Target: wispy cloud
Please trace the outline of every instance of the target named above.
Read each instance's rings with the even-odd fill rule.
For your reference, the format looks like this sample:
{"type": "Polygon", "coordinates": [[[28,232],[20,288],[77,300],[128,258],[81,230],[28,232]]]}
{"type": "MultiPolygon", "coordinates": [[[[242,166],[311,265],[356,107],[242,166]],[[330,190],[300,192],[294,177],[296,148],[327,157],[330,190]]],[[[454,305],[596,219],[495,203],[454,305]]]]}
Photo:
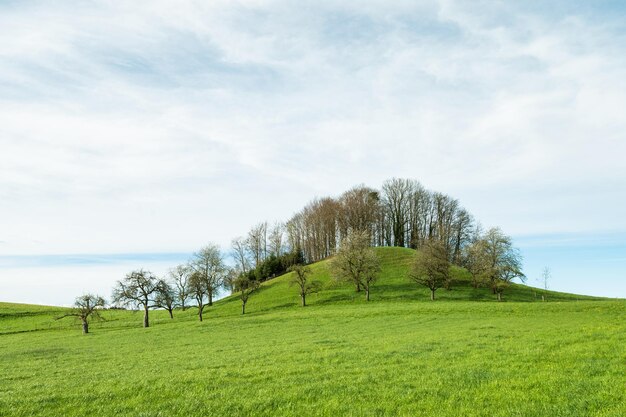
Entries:
{"type": "Polygon", "coordinates": [[[626,103],[624,10],[563,2],[544,8],[508,2],[298,2],[266,1],[234,2],[169,2],[100,2],[82,3],[11,2],[0,5],[0,205],[0,253],[53,253],[190,250],[210,239],[224,244],[259,219],[286,218],[314,195],[337,193],[356,183],[378,184],[390,176],[410,176],[458,198],[487,225],[496,224],[513,234],[626,230],[625,206],[626,103]]]}

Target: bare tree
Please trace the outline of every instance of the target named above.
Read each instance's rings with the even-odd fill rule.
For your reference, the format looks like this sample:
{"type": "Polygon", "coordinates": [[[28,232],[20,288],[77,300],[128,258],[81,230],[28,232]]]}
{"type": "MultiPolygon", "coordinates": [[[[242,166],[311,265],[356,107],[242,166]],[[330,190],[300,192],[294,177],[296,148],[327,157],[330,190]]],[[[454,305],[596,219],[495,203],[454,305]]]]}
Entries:
{"type": "Polygon", "coordinates": [[[76,298],[73,308],[70,312],[56,318],[58,320],[67,317],[75,317],[80,320],[82,327],[82,334],[89,334],[89,323],[90,319],[102,319],[98,311],[105,308],[106,302],[103,297],[90,294],[86,294],[76,298]]]}
{"type": "Polygon", "coordinates": [[[347,236],[348,231],[363,231],[367,232],[372,236],[374,235],[376,222],[380,211],[380,199],[378,191],[363,185],[359,185],[352,188],[342,194],[339,200],[339,208],[340,212],[339,219],[339,233],[342,238],[347,236]]]}
{"type": "Polygon", "coordinates": [[[231,253],[233,258],[237,264],[239,269],[246,274],[249,269],[249,261],[247,257],[246,240],[241,237],[237,237],[231,241],[231,253]]]}
{"type": "Polygon", "coordinates": [[[209,244],[193,254],[190,264],[194,271],[199,274],[204,283],[205,288],[208,296],[208,305],[213,306],[213,296],[219,289],[222,284],[223,279],[227,269],[224,263],[223,256],[218,246],[214,244],[209,244]]]}
{"type": "Polygon", "coordinates": [[[267,256],[267,222],[262,222],[255,226],[249,231],[247,240],[246,241],[246,247],[252,258],[255,266],[259,265],[267,256]]]}
{"type": "Polygon", "coordinates": [[[282,255],[285,249],[284,246],[284,231],[285,227],[283,223],[276,222],[273,226],[269,234],[269,251],[273,254],[278,257],[282,255]]]}
{"type": "Polygon", "coordinates": [[[387,213],[387,217],[390,223],[390,227],[392,234],[392,240],[387,244],[395,246],[405,246],[407,229],[409,218],[408,218],[410,203],[410,199],[414,190],[416,183],[411,180],[394,178],[385,182],[382,187],[383,199],[383,205],[387,213]]]}
{"type": "Polygon", "coordinates": [[[366,300],[369,301],[370,297],[370,290],[372,285],[375,281],[381,269],[379,260],[374,251],[370,246],[370,235],[366,232],[356,231],[358,232],[349,232],[348,236],[343,240],[339,249],[330,264],[331,270],[336,279],[350,282],[354,284],[357,292],[364,288],[366,295],[366,300]]]}
{"type": "Polygon", "coordinates": [[[549,286],[549,281],[551,277],[551,272],[550,268],[546,266],[543,270],[542,273],[542,281],[544,289],[544,294],[542,294],[542,301],[546,301],[548,297],[546,297],[549,286]]]}
{"type": "Polygon", "coordinates": [[[428,240],[417,253],[415,262],[412,270],[408,275],[413,281],[430,289],[431,293],[431,300],[435,301],[435,293],[437,289],[446,285],[446,282],[449,278],[449,271],[450,265],[447,252],[442,242],[438,240],[428,240]]]}
{"type": "Polygon", "coordinates": [[[203,315],[204,309],[206,305],[205,301],[208,296],[208,291],[206,285],[206,281],[201,273],[196,271],[192,271],[189,276],[188,284],[188,288],[191,296],[195,299],[197,305],[196,306],[198,309],[198,315],[199,321],[203,322],[203,315]]]}
{"type": "Polygon", "coordinates": [[[175,307],[176,299],[176,293],[172,286],[165,280],[162,279],[157,282],[157,290],[156,295],[154,298],[154,305],[159,308],[162,308],[168,311],[170,318],[173,319],[173,311],[175,307]]]}
{"type": "Polygon", "coordinates": [[[149,309],[155,307],[154,302],[154,298],[158,290],[158,279],[149,271],[141,269],[127,274],[123,280],[118,281],[113,291],[113,303],[140,308],[144,309],[143,327],[149,327],[149,309]]]}
{"type": "Polygon", "coordinates": [[[290,285],[297,285],[301,299],[301,303],[302,307],[306,307],[306,296],[311,293],[317,292],[320,287],[320,281],[312,281],[308,278],[311,273],[311,269],[307,266],[300,264],[296,264],[289,267],[288,271],[293,273],[293,277],[291,281],[290,280],[290,285]]]}
{"type": "Polygon", "coordinates": [[[168,274],[174,286],[176,302],[182,309],[184,312],[187,306],[187,302],[190,298],[189,282],[189,277],[192,270],[188,265],[180,264],[168,271],[168,274]]]}

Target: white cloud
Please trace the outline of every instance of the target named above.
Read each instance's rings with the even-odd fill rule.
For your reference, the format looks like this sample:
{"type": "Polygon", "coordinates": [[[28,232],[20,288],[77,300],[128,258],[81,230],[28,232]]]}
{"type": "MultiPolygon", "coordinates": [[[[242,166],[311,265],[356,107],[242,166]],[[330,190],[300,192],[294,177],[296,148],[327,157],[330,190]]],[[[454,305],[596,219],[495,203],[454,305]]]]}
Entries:
{"type": "Polygon", "coordinates": [[[622,156],[626,151],[624,108],[626,101],[626,41],[608,10],[603,21],[592,16],[551,13],[518,9],[513,3],[400,2],[392,6],[387,2],[201,2],[99,2],[61,6],[37,3],[0,6],[0,237],[0,254],[192,250],[209,239],[224,244],[260,219],[284,219],[315,195],[335,194],[358,182],[376,186],[393,175],[419,178],[426,186],[457,196],[484,224],[497,224],[514,234],[608,230],[626,230],[623,213],[626,168],[622,156]]]}

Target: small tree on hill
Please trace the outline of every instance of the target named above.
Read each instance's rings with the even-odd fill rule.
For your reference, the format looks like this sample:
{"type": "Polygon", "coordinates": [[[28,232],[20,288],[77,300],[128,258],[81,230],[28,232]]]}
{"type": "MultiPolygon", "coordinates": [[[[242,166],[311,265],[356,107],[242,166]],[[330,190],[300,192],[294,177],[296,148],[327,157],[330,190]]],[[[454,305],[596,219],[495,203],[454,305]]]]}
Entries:
{"type": "Polygon", "coordinates": [[[199,321],[203,322],[203,312],[206,305],[205,300],[208,296],[208,292],[206,282],[203,278],[202,274],[194,270],[189,276],[188,285],[188,289],[191,296],[195,299],[197,305],[198,311],[198,315],[199,321]]]}
{"type": "Polygon", "coordinates": [[[187,306],[187,302],[191,296],[189,289],[189,277],[191,273],[191,268],[187,265],[182,264],[177,266],[174,268],[170,269],[168,273],[170,278],[174,285],[174,287],[176,302],[182,309],[184,312],[187,306]]]}
{"type": "Polygon", "coordinates": [[[213,301],[213,297],[223,283],[223,279],[227,269],[224,263],[223,256],[218,246],[214,244],[209,244],[194,254],[190,264],[194,271],[199,274],[204,283],[205,288],[208,296],[208,305],[212,307],[213,301]]]}
{"type": "Polygon", "coordinates": [[[544,289],[544,293],[542,296],[542,301],[546,301],[547,299],[546,295],[549,287],[549,281],[551,277],[551,273],[550,268],[546,266],[543,270],[542,273],[542,282],[544,289]]]}
{"type": "Polygon", "coordinates": [[[80,320],[82,327],[82,334],[89,334],[89,323],[90,319],[102,319],[98,311],[105,308],[106,302],[103,297],[90,294],[86,294],[76,298],[72,311],[56,318],[58,320],[67,317],[75,317],[80,320]]]}
{"type": "Polygon", "coordinates": [[[358,293],[362,287],[366,293],[366,300],[370,301],[370,290],[372,285],[376,280],[381,269],[379,260],[374,251],[370,246],[370,235],[366,232],[358,231],[356,232],[350,232],[346,238],[342,240],[341,245],[335,256],[330,263],[331,272],[336,279],[351,282],[358,293]]]}
{"type": "Polygon", "coordinates": [[[487,264],[488,262],[485,255],[486,251],[484,239],[478,239],[466,248],[465,256],[466,258],[465,264],[471,276],[471,283],[474,288],[478,288],[486,284],[488,280],[487,273],[487,264]]]}
{"type": "Polygon", "coordinates": [[[113,291],[113,302],[120,305],[136,307],[144,309],[143,327],[149,327],[149,309],[155,307],[154,302],[154,298],[157,294],[159,280],[149,271],[141,269],[128,273],[124,279],[117,282],[116,286],[113,291]]]}
{"type": "Polygon", "coordinates": [[[317,292],[320,287],[320,281],[312,281],[308,278],[311,273],[311,269],[307,266],[300,264],[296,264],[289,267],[288,271],[293,273],[293,277],[291,281],[290,280],[290,285],[297,285],[301,299],[301,303],[302,307],[306,307],[306,295],[312,293],[317,292]]]}
{"type": "Polygon", "coordinates": [[[175,307],[176,298],[176,294],[174,289],[169,283],[164,280],[159,280],[157,287],[158,287],[154,301],[155,306],[167,310],[171,319],[173,319],[173,311],[175,307]]]}
{"type": "Polygon", "coordinates": [[[437,289],[443,287],[449,279],[449,273],[450,265],[447,252],[445,246],[439,241],[433,240],[429,240],[422,246],[421,250],[417,253],[414,265],[412,270],[409,274],[410,279],[421,285],[425,286],[431,290],[431,300],[435,301],[435,293],[437,289]]]}
{"type": "Polygon", "coordinates": [[[525,276],[522,272],[522,258],[519,250],[513,247],[511,238],[503,233],[499,228],[492,228],[485,233],[474,245],[475,249],[472,262],[476,265],[476,271],[488,284],[492,291],[497,297],[498,301],[501,301],[503,292],[515,278],[519,278],[523,282],[525,282],[525,276]]]}
{"type": "Polygon", "coordinates": [[[506,265],[505,264],[502,268],[499,274],[499,278],[496,282],[494,290],[496,291],[498,301],[502,301],[502,294],[507,287],[509,287],[513,280],[517,278],[521,279],[524,283],[526,277],[521,270],[521,259],[510,260],[506,265]]]}
{"type": "Polygon", "coordinates": [[[257,281],[250,278],[249,274],[243,273],[239,273],[233,270],[229,275],[227,282],[233,293],[238,291],[239,297],[242,303],[242,315],[244,315],[246,310],[246,306],[250,296],[256,291],[260,288],[260,283],[257,281]]]}

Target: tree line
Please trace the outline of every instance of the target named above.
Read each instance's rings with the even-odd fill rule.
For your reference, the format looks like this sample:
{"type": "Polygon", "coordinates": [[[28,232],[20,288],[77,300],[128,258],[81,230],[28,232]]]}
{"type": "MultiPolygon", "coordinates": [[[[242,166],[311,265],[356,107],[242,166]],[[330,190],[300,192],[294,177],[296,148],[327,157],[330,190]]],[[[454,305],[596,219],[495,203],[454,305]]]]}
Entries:
{"type": "MultiPolygon", "coordinates": [[[[313,262],[326,258],[335,252],[340,242],[351,232],[367,232],[372,246],[395,246],[419,249],[429,241],[437,240],[443,245],[449,261],[460,265],[463,248],[474,240],[480,229],[469,212],[464,209],[457,200],[445,194],[428,190],[415,180],[394,178],[384,182],[380,190],[361,185],[353,187],[336,198],[328,197],[314,199],[285,223],[284,230],[289,247],[300,249],[307,262],[313,262]]],[[[275,227],[272,231],[272,237],[279,233],[275,227]]]]}
{"type": "MultiPolygon", "coordinates": [[[[380,262],[372,246],[400,246],[418,249],[414,264],[408,276],[414,282],[430,289],[432,301],[438,288],[450,288],[455,266],[464,268],[470,274],[473,286],[489,286],[499,301],[506,287],[516,278],[525,279],[521,271],[521,257],[509,237],[496,228],[483,232],[470,214],[459,205],[458,201],[443,194],[429,191],[413,180],[392,179],[385,182],[380,191],[362,185],[354,187],[337,198],[326,197],[312,201],[285,223],[262,222],[251,228],[247,235],[232,240],[230,253],[233,265],[227,265],[226,256],[216,244],[209,244],[193,254],[188,261],[169,270],[166,277],[159,278],[149,271],[141,269],[128,273],[113,289],[112,302],[114,306],[143,310],[143,327],[149,327],[149,310],[156,308],[166,309],[172,319],[175,308],[187,309],[192,306],[197,309],[198,319],[202,322],[205,309],[212,306],[215,297],[222,287],[239,295],[243,315],[250,296],[258,290],[261,282],[287,272],[293,272],[291,283],[298,288],[302,306],[306,306],[306,296],[320,289],[320,282],[310,280],[311,270],[306,265],[334,255],[329,265],[334,279],[353,283],[356,292],[364,291],[367,301],[380,272],[380,262]]],[[[88,332],[89,317],[98,318],[98,310],[105,307],[103,297],[87,294],[77,299],[71,315],[81,319],[84,334],[88,332]]]]}

